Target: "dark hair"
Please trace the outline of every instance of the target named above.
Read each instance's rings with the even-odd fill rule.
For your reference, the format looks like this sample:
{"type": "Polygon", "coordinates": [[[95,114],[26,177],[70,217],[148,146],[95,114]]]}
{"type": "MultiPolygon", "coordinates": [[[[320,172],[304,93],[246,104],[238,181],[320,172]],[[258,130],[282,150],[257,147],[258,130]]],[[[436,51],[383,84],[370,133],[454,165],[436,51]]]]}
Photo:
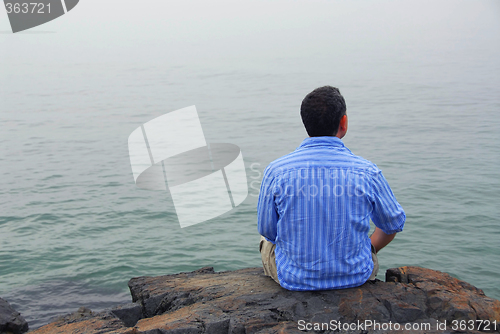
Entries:
{"type": "Polygon", "coordinates": [[[307,132],[310,137],[327,136],[335,136],[338,130],[341,118],[346,114],[346,105],[344,99],[337,88],[329,86],[324,86],[314,90],[303,99],[300,112],[302,120],[307,132]]]}

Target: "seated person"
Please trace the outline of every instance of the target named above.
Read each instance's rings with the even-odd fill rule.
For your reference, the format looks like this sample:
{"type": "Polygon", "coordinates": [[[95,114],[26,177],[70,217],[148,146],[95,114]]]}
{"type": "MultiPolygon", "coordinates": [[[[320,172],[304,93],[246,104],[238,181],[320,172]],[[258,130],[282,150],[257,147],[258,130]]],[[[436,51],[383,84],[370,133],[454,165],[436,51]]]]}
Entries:
{"type": "Polygon", "coordinates": [[[301,117],[306,130],[309,135],[295,151],[272,162],[265,170],[260,190],[258,204],[258,230],[261,235],[260,249],[265,273],[286,289],[299,291],[337,289],[355,287],[363,284],[368,280],[374,280],[378,270],[377,253],[394,239],[396,233],[402,231],[406,217],[402,207],[397,201],[381,171],[375,164],[353,154],[341,141],[347,132],[348,124],[345,101],[337,88],[326,86],[314,90],[305,97],[301,106],[301,117]],[[369,237],[370,219],[376,226],[374,233],[369,237]]]}

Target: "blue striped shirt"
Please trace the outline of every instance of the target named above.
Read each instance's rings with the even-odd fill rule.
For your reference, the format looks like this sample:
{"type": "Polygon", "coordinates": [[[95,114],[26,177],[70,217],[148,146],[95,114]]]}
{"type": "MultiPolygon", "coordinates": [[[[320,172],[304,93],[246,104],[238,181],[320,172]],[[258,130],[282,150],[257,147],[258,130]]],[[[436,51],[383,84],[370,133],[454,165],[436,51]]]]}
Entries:
{"type": "Polygon", "coordinates": [[[265,170],[260,190],[258,204],[258,232],[277,246],[275,252],[278,278],[281,286],[290,290],[320,290],[346,288],[358,286],[366,282],[372,273],[371,244],[368,234],[370,227],[370,220],[387,234],[391,234],[402,231],[406,217],[402,207],[397,201],[381,171],[375,164],[355,155],[336,137],[307,137],[295,151],[272,162],[265,170]]]}

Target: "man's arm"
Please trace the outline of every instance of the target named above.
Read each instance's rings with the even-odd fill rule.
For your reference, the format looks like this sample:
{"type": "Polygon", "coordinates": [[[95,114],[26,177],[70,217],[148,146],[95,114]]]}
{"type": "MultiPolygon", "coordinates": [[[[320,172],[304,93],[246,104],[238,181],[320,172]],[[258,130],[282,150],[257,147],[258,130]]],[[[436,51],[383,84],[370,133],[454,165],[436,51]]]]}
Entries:
{"type": "Polygon", "coordinates": [[[370,237],[372,245],[375,247],[376,252],[380,251],[383,248],[391,242],[395,237],[397,233],[398,232],[391,234],[387,234],[380,229],[380,228],[376,227],[374,232],[370,237]]]}
{"type": "Polygon", "coordinates": [[[272,177],[270,176],[270,172],[269,168],[266,168],[260,189],[257,210],[258,229],[259,233],[263,236],[268,240],[275,243],[276,236],[277,232],[277,228],[278,214],[277,214],[274,202],[273,187],[272,177]]]}
{"type": "Polygon", "coordinates": [[[380,171],[373,177],[371,200],[372,200],[373,209],[371,218],[376,227],[374,232],[370,238],[372,244],[377,252],[390,243],[394,238],[397,232],[402,232],[406,218],[406,216],[403,209],[396,199],[386,180],[380,171]]]}

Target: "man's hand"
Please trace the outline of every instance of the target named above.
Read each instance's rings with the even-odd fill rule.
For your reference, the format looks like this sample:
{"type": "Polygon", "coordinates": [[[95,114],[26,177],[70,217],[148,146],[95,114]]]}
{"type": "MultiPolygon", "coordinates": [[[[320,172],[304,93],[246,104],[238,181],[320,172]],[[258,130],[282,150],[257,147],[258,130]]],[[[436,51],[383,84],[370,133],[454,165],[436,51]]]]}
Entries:
{"type": "Polygon", "coordinates": [[[387,234],[377,227],[376,227],[374,232],[370,237],[372,245],[375,247],[376,252],[380,251],[383,248],[387,245],[393,240],[397,233],[391,234],[389,235],[387,234]]]}

